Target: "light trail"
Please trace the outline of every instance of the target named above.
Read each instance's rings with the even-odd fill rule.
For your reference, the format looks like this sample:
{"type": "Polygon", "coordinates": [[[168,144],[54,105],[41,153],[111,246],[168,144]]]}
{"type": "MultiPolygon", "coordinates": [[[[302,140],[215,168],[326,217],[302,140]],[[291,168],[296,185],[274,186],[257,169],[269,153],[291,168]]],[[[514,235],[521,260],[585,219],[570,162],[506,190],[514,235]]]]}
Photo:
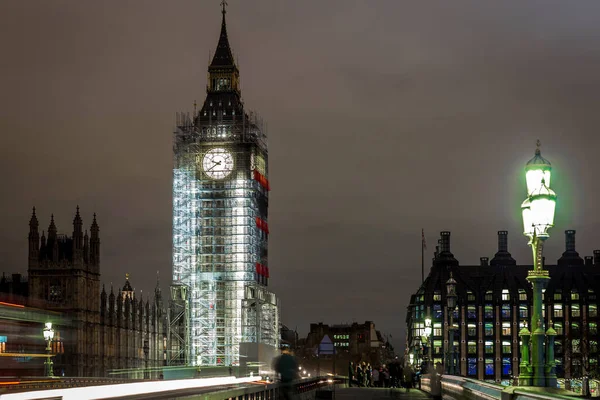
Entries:
{"type": "Polygon", "coordinates": [[[153,381],[134,383],[92,386],[76,388],[44,390],[10,394],[0,395],[0,400],[39,400],[44,399],[81,400],[96,400],[120,398],[126,396],[140,395],[187,389],[204,388],[222,385],[248,383],[261,380],[260,376],[243,378],[225,377],[198,379],[190,379],[166,381],[153,381]]]}

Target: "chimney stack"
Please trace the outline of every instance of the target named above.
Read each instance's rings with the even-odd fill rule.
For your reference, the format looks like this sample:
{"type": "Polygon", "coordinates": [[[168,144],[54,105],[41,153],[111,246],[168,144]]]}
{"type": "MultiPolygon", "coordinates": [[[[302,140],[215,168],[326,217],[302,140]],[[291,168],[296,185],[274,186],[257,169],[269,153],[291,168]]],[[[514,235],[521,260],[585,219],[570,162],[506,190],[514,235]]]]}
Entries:
{"type": "Polygon", "coordinates": [[[507,239],[508,232],[506,231],[498,231],[498,252],[508,252],[508,248],[507,239]]]}
{"type": "Polygon", "coordinates": [[[442,253],[446,252],[450,252],[450,234],[452,234],[448,231],[442,231],[441,234],[441,243],[440,252],[442,253]]]}
{"type": "Polygon", "coordinates": [[[591,256],[585,256],[585,265],[588,266],[592,266],[593,264],[593,257],[591,256]]]}
{"type": "Polygon", "coordinates": [[[488,261],[489,261],[488,257],[481,257],[480,260],[480,266],[488,266],[488,261]]]}
{"type": "Polygon", "coordinates": [[[566,229],[565,234],[566,251],[575,251],[575,235],[576,231],[574,230],[567,230],[566,229]]]}
{"type": "Polygon", "coordinates": [[[594,256],[593,254],[594,265],[600,265],[600,250],[594,250],[593,252],[594,256]]]}

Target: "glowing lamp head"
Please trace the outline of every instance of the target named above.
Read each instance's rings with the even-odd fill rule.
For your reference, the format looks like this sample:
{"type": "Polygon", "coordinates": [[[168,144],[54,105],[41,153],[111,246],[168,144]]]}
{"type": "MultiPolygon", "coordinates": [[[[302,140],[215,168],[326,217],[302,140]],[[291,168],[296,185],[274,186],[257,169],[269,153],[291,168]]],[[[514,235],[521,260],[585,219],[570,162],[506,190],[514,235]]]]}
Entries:
{"type": "Polygon", "coordinates": [[[430,336],[432,332],[432,324],[431,326],[432,320],[428,318],[426,319],[425,320],[425,328],[424,333],[425,331],[425,336],[430,336]]]}
{"type": "Polygon", "coordinates": [[[534,191],[539,190],[541,186],[545,183],[546,186],[550,187],[551,171],[551,166],[550,162],[542,157],[539,146],[540,146],[540,142],[538,140],[538,147],[536,148],[535,155],[532,159],[528,161],[525,168],[526,170],[526,174],[527,192],[530,196],[534,191]]]}
{"type": "Polygon", "coordinates": [[[524,234],[532,239],[534,236],[544,239],[548,237],[548,230],[553,226],[554,220],[556,200],[557,197],[555,193],[550,187],[550,181],[551,167],[550,162],[542,157],[539,150],[540,142],[538,141],[538,145],[535,156],[526,164],[526,176],[528,197],[521,205],[522,210],[524,230],[524,234]]]}
{"type": "Polygon", "coordinates": [[[45,327],[43,330],[43,334],[44,338],[46,341],[50,341],[53,339],[54,335],[54,331],[52,328],[52,324],[51,322],[47,322],[46,324],[45,322],[45,327]]]}

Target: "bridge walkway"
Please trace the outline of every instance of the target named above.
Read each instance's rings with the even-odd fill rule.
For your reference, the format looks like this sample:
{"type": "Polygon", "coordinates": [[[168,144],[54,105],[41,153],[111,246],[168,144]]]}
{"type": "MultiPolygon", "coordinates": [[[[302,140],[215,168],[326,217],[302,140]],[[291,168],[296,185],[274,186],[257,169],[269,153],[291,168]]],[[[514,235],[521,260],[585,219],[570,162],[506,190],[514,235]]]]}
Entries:
{"type": "Polygon", "coordinates": [[[424,400],[431,399],[431,396],[424,392],[417,389],[410,389],[408,393],[407,393],[406,389],[372,388],[356,388],[344,388],[336,389],[335,398],[337,400],[380,400],[391,399],[414,400],[424,400]]]}

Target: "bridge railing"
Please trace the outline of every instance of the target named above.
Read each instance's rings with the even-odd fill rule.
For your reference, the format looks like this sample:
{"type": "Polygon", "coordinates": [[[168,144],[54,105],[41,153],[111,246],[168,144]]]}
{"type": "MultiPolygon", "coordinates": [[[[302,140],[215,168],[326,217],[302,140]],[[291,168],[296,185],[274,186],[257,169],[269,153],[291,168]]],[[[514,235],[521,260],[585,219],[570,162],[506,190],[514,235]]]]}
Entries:
{"type": "Polygon", "coordinates": [[[431,374],[421,376],[421,389],[435,397],[439,398],[457,400],[550,400],[554,399],[573,400],[573,397],[581,397],[570,391],[558,388],[546,388],[507,386],[486,382],[460,376],[431,374]]]}

